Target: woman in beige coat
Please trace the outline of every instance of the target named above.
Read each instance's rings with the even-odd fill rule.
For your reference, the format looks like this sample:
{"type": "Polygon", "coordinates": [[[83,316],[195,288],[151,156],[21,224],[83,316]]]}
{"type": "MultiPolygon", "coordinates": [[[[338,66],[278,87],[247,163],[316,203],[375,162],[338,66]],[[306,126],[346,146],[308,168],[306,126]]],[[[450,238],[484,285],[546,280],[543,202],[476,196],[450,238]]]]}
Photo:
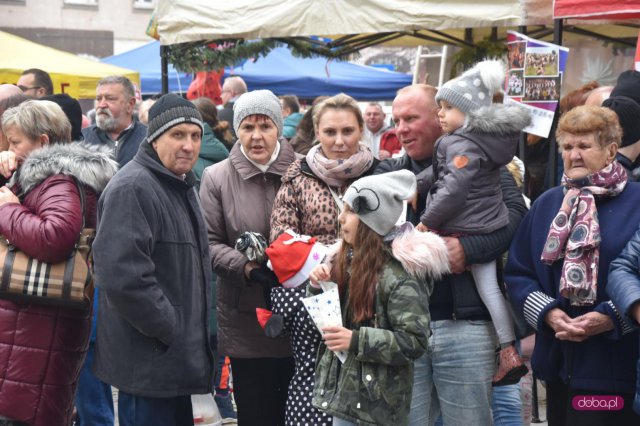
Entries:
{"type": "Polygon", "coordinates": [[[268,239],[270,232],[270,218],[274,199],[281,185],[281,177],[295,158],[293,148],[286,142],[280,142],[283,125],[279,100],[269,90],[259,90],[243,94],[234,104],[234,128],[238,138],[227,159],[204,170],[200,192],[207,226],[213,268],[218,277],[218,341],[220,353],[230,356],[239,425],[283,425],[287,387],[293,372],[290,343],[286,337],[272,338],[266,337],[256,318],[256,307],[265,308],[263,286],[270,286],[270,279],[278,280],[258,264],[247,259],[244,254],[234,248],[236,239],[246,231],[258,232],[268,239]]]}

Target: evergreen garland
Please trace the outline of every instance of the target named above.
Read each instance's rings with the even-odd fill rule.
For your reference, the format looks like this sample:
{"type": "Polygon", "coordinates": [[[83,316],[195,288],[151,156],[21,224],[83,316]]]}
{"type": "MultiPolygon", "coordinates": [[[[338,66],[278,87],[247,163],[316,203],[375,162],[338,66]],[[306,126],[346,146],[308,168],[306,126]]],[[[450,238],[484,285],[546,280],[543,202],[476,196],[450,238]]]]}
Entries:
{"type": "Polygon", "coordinates": [[[285,45],[289,46],[293,56],[302,58],[319,57],[325,57],[331,59],[347,59],[353,56],[348,46],[337,48],[330,48],[325,45],[317,44],[301,39],[286,38],[282,39],[264,39],[247,41],[240,39],[230,39],[211,42],[198,42],[186,43],[168,46],[168,60],[178,71],[190,73],[201,71],[211,71],[229,67],[237,66],[246,60],[252,58],[256,59],[268,55],[272,49],[285,45]]]}
{"type": "Polygon", "coordinates": [[[450,76],[450,78],[454,78],[473,66],[476,63],[486,59],[503,58],[507,52],[507,46],[504,40],[499,41],[491,39],[488,37],[470,47],[464,47],[452,56],[452,66],[450,76]]]}

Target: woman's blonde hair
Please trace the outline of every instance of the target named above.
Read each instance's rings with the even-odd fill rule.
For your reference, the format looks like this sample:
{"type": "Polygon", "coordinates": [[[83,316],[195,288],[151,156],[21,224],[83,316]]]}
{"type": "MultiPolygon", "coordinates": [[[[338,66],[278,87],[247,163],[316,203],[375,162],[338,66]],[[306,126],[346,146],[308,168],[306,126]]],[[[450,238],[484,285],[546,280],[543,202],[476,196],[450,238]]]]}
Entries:
{"type": "Polygon", "coordinates": [[[53,102],[44,100],[28,100],[15,107],[6,110],[2,116],[2,120],[1,127],[5,129],[10,126],[16,126],[28,139],[35,140],[43,134],[48,135],[49,143],[53,144],[58,143],[67,143],[71,141],[71,125],[67,117],[59,105],[53,102]]]}
{"type": "MultiPolygon", "coordinates": [[[[575,107],[561,117],[556,133],[556,138],[558,142],[562,142],[567,135],[581,135],[594,133],[596,141],[602,149],[603,148],[615,142],[620,147],[622,137],[622,133],[617,114],[609,108],[597,106],[584,106],[575,107]]],[[[560,144],[558,144],[560,150],[560,144]]]]}
{"type": "Polygon", "coordinates": [[[361,132],[364,128],[364,120],[358,103],[351,97],[343,93],[342,93],[326,99],[315,106],[313,110],[313,124],[317,135],[318,131],[318,126],[321,116],[329,109],[347,110],[353,112],[356,117],[361,132]]]}

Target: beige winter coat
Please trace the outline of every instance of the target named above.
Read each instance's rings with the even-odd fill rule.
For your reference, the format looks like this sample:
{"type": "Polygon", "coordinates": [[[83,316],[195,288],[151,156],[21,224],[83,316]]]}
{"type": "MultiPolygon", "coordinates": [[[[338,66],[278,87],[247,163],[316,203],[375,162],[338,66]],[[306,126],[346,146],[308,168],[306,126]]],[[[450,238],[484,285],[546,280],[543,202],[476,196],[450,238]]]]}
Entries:
{"type": "Polygon", "coordinates": [[[270,218],[274,199],[281,185],[281,177],[295,158],[294,150],[288,143],[283,142],[277,159],[264,174],[246,159],[240,150],[239,142],[233,146],[228,159],[205,169],[202,179],[200,192],[207,228],[213,268],[217,276],[218,342],[221,353],[235,358],[291,357],[290,343],[286,337],[272,338],[266,337],[256,318],[256,307],[266,308],[261,286],[257,283],[251,283],[244,277],[244,267],[248,261],[244,254],[234,249],[236,239],[245,231],[259,232],[268,239],[270,232],[270,218]]]}

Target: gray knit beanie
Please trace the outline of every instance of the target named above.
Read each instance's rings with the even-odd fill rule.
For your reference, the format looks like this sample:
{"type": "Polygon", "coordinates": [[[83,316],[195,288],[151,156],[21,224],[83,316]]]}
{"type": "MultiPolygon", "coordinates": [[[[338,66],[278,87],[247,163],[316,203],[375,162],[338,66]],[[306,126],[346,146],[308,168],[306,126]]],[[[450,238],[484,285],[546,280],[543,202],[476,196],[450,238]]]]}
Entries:
{"type": "Polygon", "coordinates": [[[371,228],[376,233],[382,236],[386,235],[393,229],[403,210],[403,200],[408,200],[416,193],[416,176],[407,169],[378,175],[367,176],[356,181],[345,192],[343,199],[359,217],[361,221],[371,228]]]}
{"type": "Polygon", "coordinates": [[[472,68],[463,73],[461,76],[447,82],[438,90],[435,99],[438,103],[442,100],[446,101],[459,109],[465,114],[478,109],[483,106],[489,106],[492,102],[493,95],[501,88],[505,80],[505,68],[503,62],[498,60],[487,60],[478,63],[472,68]]]}
{"type": "Polygon", "coordinates": [[[173,126],[184,123],[190,123],[198,125],[201,129],[202,133],[204,133],[203,121],[201,115],[196,107],[189,101],[175,94],[166,94],[157,100],[151,107],[148,114],[148,120],[147,139],[148,143],[152,143],[173,126]]]}
{"type": "Polygon", "coordinates": [[[234,114],[234,118],[233,122],[235,133],[238,134],[239,127],[244,119],[251,115],[264,115],[270,118],[276,126],[278,130],[278,137],[282,136],[283,128],[283,121],[280,101],[270,90],[255,90],[243,94],[235,101],[233,106],[234,114]]]}

